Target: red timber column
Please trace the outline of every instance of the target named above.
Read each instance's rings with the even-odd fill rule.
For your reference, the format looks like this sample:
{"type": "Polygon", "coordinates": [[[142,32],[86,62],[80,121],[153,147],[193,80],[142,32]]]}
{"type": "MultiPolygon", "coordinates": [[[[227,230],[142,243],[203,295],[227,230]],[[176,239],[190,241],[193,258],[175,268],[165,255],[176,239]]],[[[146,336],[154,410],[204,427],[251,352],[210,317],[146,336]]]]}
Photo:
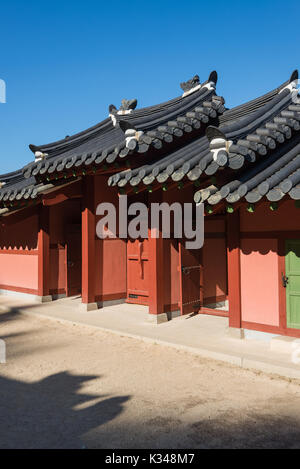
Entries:
{"type": "Polygon", "coordinates": [[[82,218],[82,302],[86,311],[98,309],[98,306],[95,297],[95,254],[96,234],[95,211],[95,185],[93,176],[86,176],[83,180],[83,195],[82,218]]]}
{"type": "Polygon", "coordinates": [[[227,214],[227,258],[228,280],[229,319],[229,335],[239,338],[243,338],[243,331],[241,328],[241,287],[240,254],[240,214],[238,209],[231,214],[227,214]]]}
{"type": "Polygon", "coordinates": [[[42,205],[39,208],[39,221],[38,244],[38,295],[42,302],[47,302],[52,301],[52,297],[50,294],[50,263],[49,259],[50,255],[50,234],[49,211],[49,207],[42,205]]]}
{"type": "Polygon", "coordinates": [[[163,243],[164,241],[162,237],[161,227],[158,229],[155,228],[151,230],[151,203],[161,203],[162,199],[160,190],[153,193],[149,193],[149,200],[149,259],[150,265],[149,274],[149,320],[157,324],[168,321],[167,315],[164,311],[164,273],[163,250],[163,243]],[[155,238],[154,235],[155,231],[159,237],[155,238]]]}

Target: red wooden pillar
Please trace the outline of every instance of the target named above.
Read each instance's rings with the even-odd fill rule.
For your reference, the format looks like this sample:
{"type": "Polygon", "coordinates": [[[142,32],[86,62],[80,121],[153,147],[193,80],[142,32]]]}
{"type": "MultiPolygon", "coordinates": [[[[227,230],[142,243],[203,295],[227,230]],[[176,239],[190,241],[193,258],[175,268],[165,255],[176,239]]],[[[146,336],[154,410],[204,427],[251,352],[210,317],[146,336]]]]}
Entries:
{"type": "MultiPolygon", "coordinates": [[[[151,230],[151,225],[149,225],[149,261],[150,265],[149,274],[149,309],[150,319],[157,323],[165,322],[168,320],[167,315],[164,311],[164,272],[163,251],[163,247],[164,239],[163,241],[161,230],[151,230]],[[154,237],[155,231],[158,237],[154,237]]],[[[150,196],[149,197],[149,203],[161,203],[161,195],[158,191],[150,196]]],[[[149,221],[152,219],[149,216],[149,221]]],[[[149,208],[150,211],[151,204],[149,208]]]]}
{"type": "Polygon", "coordinates": [[[240,278],[241,274],[240,269],[240,222],[239,209],[231,214],[227,214],[227,258],[228,280],[228,289],[229,311],[229,327],[234,328],[241,328],[241,283],[240,278]]]}
{"type": "Polygon", "coordinates": [[[42,301],[51,301],[53,297],[50,297],[50,264],[49,260],[50,254],[50,238],[49,215],[49,208],[43,205],[39,206],[39,222],[38,245],[38,295],[42,301]]]}
{"type": "Polygon", "coordinates": [[[82,218],[82,302],[87,306],[87,310],[97,309],[97,305],[95,297],[95,250],[96,234],[95,211],[95,201],[94,180],[94,176],[86,176],[83,181],[83,195],[82,218]]]}

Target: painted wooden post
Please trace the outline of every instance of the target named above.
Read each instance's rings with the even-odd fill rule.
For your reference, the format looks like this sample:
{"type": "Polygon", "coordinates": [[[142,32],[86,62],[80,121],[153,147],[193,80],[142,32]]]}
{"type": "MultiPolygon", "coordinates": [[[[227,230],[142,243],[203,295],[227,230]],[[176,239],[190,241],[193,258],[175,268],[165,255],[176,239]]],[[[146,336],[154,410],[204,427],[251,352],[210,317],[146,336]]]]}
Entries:
{"type": "Polygon", "coordinates": [[[241,276],[240,267],[240,222],[239,209],[231,214],[227,214],[227,251],[228,285],[229,315],[229,327],[236,328],[241,328],[241,287],[240,274],[241,276]]]}
{"type": "Polygon", "coordinates": [[[49,215],[49,208],[45,206],[41,205],[39,208],[39,221],[38,244],[38,296],[40,296],[42,301],[51,301],[53,297],[50,297],[50,264],[49,260],[50,254],[50,238],[49,215]]]}
{"type": "MultiPolygon", "coordinates": [[[[164,273],[163,250],[163,243],[162,234],[160,230],[158,232],[159,237],[155,238],[154,235],[154,230],[149,229],[149,257],[150,267],[149,271],[150,275],[149,282],[149,309],[150,319],[157,323],[164,322],[168,320],[166,313],[164,311],[164,273]]],[[[160,204],[161,200],[161,196],[160,191],[158,191],[150,196],[149,197],[149,203],[155,202],[160,204]]]]}
{"type": "Polygon", "coordinates": [[[95,215],[94,176],[86,176],[83,181],[83,196],[82,219],[82,303],[86,305],[87,310],[97,309],[97,304],[95,300],[95,252],[96,234],[95,215]]]}

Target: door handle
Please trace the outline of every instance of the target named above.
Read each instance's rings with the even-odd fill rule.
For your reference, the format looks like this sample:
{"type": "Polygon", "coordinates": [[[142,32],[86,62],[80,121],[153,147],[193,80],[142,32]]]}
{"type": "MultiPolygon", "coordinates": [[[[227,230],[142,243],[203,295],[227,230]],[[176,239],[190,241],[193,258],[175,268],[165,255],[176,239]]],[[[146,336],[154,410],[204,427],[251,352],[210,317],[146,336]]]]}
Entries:
{"type": "Polygon", "coordinates": [[[286,288],[289,281],[289,278],[287,277],[282,273],[281,275],[282,279],[282,284],[284,288],[286,288]]]}

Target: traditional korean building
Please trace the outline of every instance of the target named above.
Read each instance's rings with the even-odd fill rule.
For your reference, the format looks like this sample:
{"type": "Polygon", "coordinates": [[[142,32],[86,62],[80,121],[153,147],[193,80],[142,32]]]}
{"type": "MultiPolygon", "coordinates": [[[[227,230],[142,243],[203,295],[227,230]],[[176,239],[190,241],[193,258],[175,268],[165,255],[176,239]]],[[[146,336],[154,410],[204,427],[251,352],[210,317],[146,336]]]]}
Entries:
{"type": "Polygon", "coordinates": [[[172,100],[149,108],[137,109],[137,100],[123,100],[119,110],[111,104],[108,118],[92,128],[54,143],[30,147],[35,156],[34,161],[16,172],[0,176],[0,285],[1,293],[15,292],[33,295],[46,302],[63,295],[81,295],[85,309],[95,309],[115,301],[149,305],[149,317],[158,323],[180,314],[196,312],[228,317],[230,328],[238,334],[243,329],[300,337],[300,108],[297,88],[298,73],[294,72],[289,80],[261,97],[231,109],[226,108],[224,99],[216,93],[217,73],[212,71],[207,81],[201,83],[198,76],[181,85],[183,94],[172,100]],[[111,202],[118,208],[119,194],[128,194],[128,200],[144,202],[148,207],[153,202],[203,203],[205,207],[205,241],[202,250],[187,250],[184,239],[169,238],[123,239],[117,231],[117,238],[99,239],[96,235],[97,207],[100,202],[111,202]]]}

